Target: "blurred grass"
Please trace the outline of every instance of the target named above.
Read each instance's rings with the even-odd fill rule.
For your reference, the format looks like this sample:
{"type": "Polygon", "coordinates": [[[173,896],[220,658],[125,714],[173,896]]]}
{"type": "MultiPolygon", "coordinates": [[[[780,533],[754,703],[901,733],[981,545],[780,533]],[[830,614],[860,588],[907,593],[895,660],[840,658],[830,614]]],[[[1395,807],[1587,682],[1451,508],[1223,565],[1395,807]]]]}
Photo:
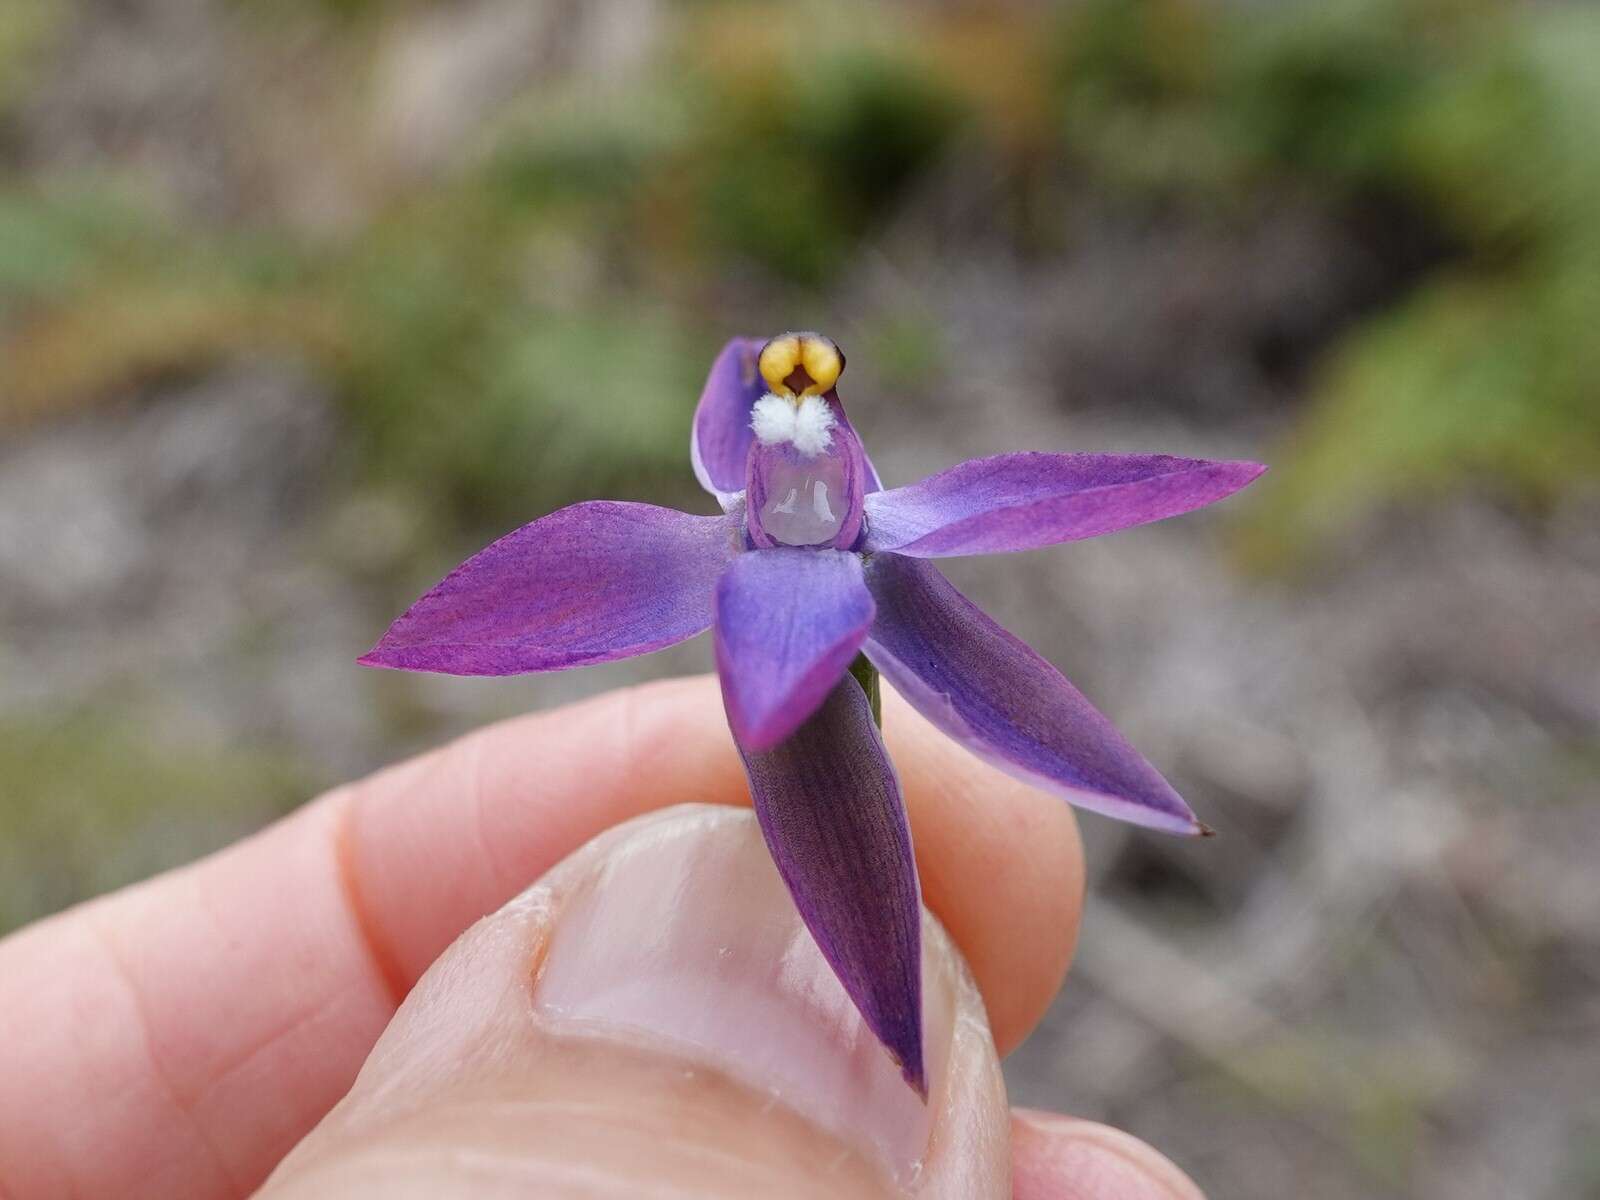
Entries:
{"type": "Polygon", "coordinates": [[[961,123],[962,101],[914,58],[866,48],[821,53],[803,72],[775,74],[770,68],[805,31],[771,30],[739,60],[739,69],[704,78],[702,142],[690,151],[690,209],[695,213],[696,234],[715,256],[748,258],[791,285],[816,286],[827,282],[862,235],[894,207],[908,185],[936,160],[961,123]]]}
{"type": "Polygon", "coordinates": [[[1453,246],[1452,257],[1391,308],[1355,328],[1325,356],[1294,432],[1271,460],[1276,470],[1254,499],[1242,546],[1256,566],[1280,566],[1300,560],[1335,533],[1388,502],[1477,484],[1539,505],[1579,480],[1600,477],[1600,347],[1591,330],[1600,302],[1600,40],[1600,9],[1577,5],[1514,6],[1489,0],[1349,0],[1230,14],[1189,0],[1106,1],[1080,8],[1064,27],[1060,59],[1062,129],[1068,146],[1096,176],[1137,195],[1227,204],[1261,185],[1298,188],[1331,203],[1404,203],[1453,246]]]}
{"type": "MultiPolygon", "coordinates": [[[[960,105],[903,60],[857,49],[775,82],[769,70],[646,78],[611,104],[597,106],[557,91],[512,108],[468,170],[384,204],[348,241],[331,245],[289,230],[196,230],[98,180],[48,191],[11,188],[0,195],[0,376],[0,424],[14,425],[67,411],[148,379],[191,372],[228,355],[267,348],[312,359],[338,384],[366,471],[386,484],[421,492],[471,521],[499,522],[587,494],[660,495],[684,484],[688,418],[721,330],[702,333],[666,308],[717,273],[741,262],[787,289],[819,284],[951,135],[960,105]],[[598,278],[576,267],[598,245],[610,248],[598,278]]],[[[348,25],[349,36],[371,36],[370,21],[348,25]]]]}
{"type": "MultiPolygon", "coordinates": [[[[1456,3],[1432,54],[1407,56],[1432,5],[1379,6],[1347,4],[1327,43],[1296,55],[1313,76],[1330,62],[1367,75],[1344,119],[1345,135],[1312,168],[1337,181],[1404,192],[1428,203],[1432,215],[1463,248],[1459,261],[1353,335],[1333,353],[1289,450],[1273,507],[1258,511],[1250,549],[1270,562],[1316,540],[1314,535],[1392,497],[1484,482],[1535,502],[1549,502],[1576,480],[1600,477],[1600,345],[1593,336],[1594,314],[1600,310],[1600,71],[1600,11],[1553,5],[1517,14],[1499,5],[1456,3]],[[1366,44],[1375,27],[1390,49],[1374,56],[1366,44]]],[[[1269,43],[1260,62],[1282,62],[1269,43]]]]}
{"type": "Polygon", "coordinates": [[[163,744],[150,733],[109,712],[84,711],[56,718],[8,718],[0,721],[0,777],[5,780],[6,837],[0,839],[0,933],[78,900],[141,879],[173,862],[197,856],[253,829],[305,799],[313,784],[300,769],[266,754],[163,744]]]}
{"type": "MultiPolygon", "coordinates": [[[[703,4],[687,11],[664,59],[605,98],[557,85],[510,103],[460,170],[385,196],[351,235],[331,238],[281,226],[196,228],[102,179],[0,188],[0,422],[14,426],[245,350],[278,350],[320,363],[344,399],[365,474],[429,497],[470,520],[500,522],[589,493],[661,494],[681,482],[684,432],[702,368],[721,333],[707,316],[706,295],[734,277],[798,304],[836,279],[854,249],[891,219],[912,187],[959,145],[985,145],[1009,173],[1025,245],[1050,253],[1053,206],[1031,194],[1044,163],[1067,162],[1077,187],[1120,197],[1125,205],[1172,205],[1244,218],[1261,191],[1313,195],[1327,207],[1402,203],[1454,249],[1449,261],[1322,356],[1306,407],[1250,513],[1244,548],[1258,565],[1290,562],[1363,514],[1394,500],[1478,483],[1538,503],[1600,470],[1599,348],[1590,331],[1600,291],[1600,10],[1576,5],[1515,6],[1491,0],[1353,0],[1245,11],[1185,0],[1097,0],[1050,15],[911,17],[886,10],[860,17],[850,46],[795,58],[809,21],[851,19],[836,5],[703,4]]],[[[329,35],[375,50],[395,5],[340,3],[329,35]]],[[[22,64],[52,32],[52,22],[10,10],[0,22],[0,63],[22,64]]],[[[918,318],[880,320],[889,371],[912,377],[930,366],[896,350],[918,318]]]]}
{"type": "Polygon", "coordinates": [[[60,32],[68,15],[66,6],[41,3],[9,4],[0,10],[0,118],[24,97],[51,42],[60,32]]]}

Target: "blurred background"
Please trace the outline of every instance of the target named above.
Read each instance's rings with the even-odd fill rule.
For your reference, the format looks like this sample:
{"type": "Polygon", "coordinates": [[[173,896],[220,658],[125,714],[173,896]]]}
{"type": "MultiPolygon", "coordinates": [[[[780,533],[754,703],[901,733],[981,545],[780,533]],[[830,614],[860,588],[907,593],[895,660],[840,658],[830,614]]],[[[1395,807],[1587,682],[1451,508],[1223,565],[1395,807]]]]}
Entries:
{"type": "Polygon", "coordinates": [[[815,326],[846,348],[845,401],[890,484],[1006,448],[1144,450],[1267,460],[1271,475],[1219,509],[1095,542],[948,568],[956,583],[1075,678],[1225,836],[1186,843],[1084,817],[1094,889],[1075,974],[1044,1026],[1007,1066],[1014,1099],[1118,1123],[1163,1147],[1217,1198],[1570,1198],[1600,1188],[1600,68],[1600,5],[1479,0],[1098,0],[1069,4],[660,3],[655,0],[16,0],[0,5],[0,931],[234,839],[328,785],[492,719],[648,677],[707,669],[704,641],[606,669],[492,682],[364,672],[352,663],[414,595],[491,536],[578,498],[624,497],[710,510],[686,463],[688,421],[709,359],[726,336],[815,326]]]}

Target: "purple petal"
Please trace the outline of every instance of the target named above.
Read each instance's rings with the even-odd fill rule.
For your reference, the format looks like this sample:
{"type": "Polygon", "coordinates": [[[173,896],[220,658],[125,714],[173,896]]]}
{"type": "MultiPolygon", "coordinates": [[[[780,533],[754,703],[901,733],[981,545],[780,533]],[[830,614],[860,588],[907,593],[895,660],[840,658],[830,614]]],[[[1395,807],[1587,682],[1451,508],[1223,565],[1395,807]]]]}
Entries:
{"type": "Polygon", "coordinates": [[[740,549],[742,513],[706,518],[640,503],[601,501],[570,506],[514,531],[460,565],[397,620],[361,662],[367,665],[468,675],[499,675],[564,669],[623,658],[663,648],[701,632],[712,623],[714,582],[726,562],[740,549]]]}
{"type": "Polygon", "coordinates": [[[895,1059],[908,1082],[926,1099],[928,1092],[922,1041],[919,884],[900,788],[860,686],[848,676],[833,689],[820,709],[786,741],[766,753],[740,747],[762,831],[774,860],[809,931],[869,1027],[895,1059]]]}
{"type": "Polygon", "coordinates": [[[866,500],[868,533],[863,549],[931,557],[1018,551],[1095,536],[1184,513],[1219,500],[1245,486],[1266,469],[1261,464],[1241,461],[1212,461],[1157,455],[1018,453],[968,461],[915,484],[872,495],[866,500]]]}
{"type": "Polygon", "coordinates": [[[725,703],[736,738],[751,750],[768,750],[786,738],[812,714],[834,688],[864,641],[874,616],[874,603],[864,583],[860,557],[842,551],[777,548],[740,554],[726,569],[716,587],[715,652],[725,703]]]}
{"type": "Polygon", "coordinates": [[[1054,667],[994,622],[956,590],[932,564],[891,554],[872,558],[865,573],[879,611],[865,649],[868,658],[921,713],[952,738],[1007,773],[1055,793],[1084,808],[1141,825],[1177,833],[1196,834],[1205,830],[1173,788],[1054,667]]]}
{"type": "Polygon", "coordinates": [[[747,456],[754,438],[750,423],[753,406],[768,389],[756,366],[765,338],[737,337],[729,341],[715,359],[703,389],[693,421],[691,439],[691,462],[697,478],[704,488],[725,502],[744,488],[747,456]]]}

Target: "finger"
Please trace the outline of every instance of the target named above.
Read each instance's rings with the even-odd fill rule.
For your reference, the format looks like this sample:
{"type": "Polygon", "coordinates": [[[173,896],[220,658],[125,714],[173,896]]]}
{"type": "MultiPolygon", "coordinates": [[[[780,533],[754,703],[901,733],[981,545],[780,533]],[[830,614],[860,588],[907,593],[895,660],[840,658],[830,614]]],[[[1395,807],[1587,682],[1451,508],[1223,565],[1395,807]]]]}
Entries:
{"type": "MultiPolygon", "coordinates": [[[[471,920],[494,909],[576,846],[639,812],[685,802],[748,804],[747,784],[726,727],[713,677],[659,684],[482,731],[356,787],[348,841],[351,872],[373,944],[401,992],[471,920]]],[[[892,693],[886,696],[885,735],[905,790],[925,897],[967,955],[985,998],[1001,1053],[1008,1052],[1032,1029],[1058,988],[1075,944],[1083,883],[1081,848],[1071,811],[1058,800],[997,773],[937,732],[892,693]]]]}
{"type": "Polygon", "coordinates": [[[906,1195],[982,1200],[1009,1196],[1004,1089],[980,998],[948,936],[925,918],[924,980],[931,1097],[924,1103],[873,1038],[800,922],[750,813],[712,806],[686,806],[630,822],[579,851],[518,900],[475,926],[446,951],[399,1011],[347,1097],[279,1169],[263,1193],[268,1198],[529,1195],[854,1198],[906,1195]]]}
{"type": "Polygon", "coordinates": [[[1104,1125],[1049,1113],[1019,1109],[1012,1114],[1012,1200],[1205,1200],[1198,1187],[1169,1160],[1137,1138],[1104,1125]]]}
{"type": "MultiPolygon", "coordinates": [[[[597,832],[640,811],[687,801],[743,802],[746,791],[710,679],[654,685],[496,726],[340,792],[213,858],[42,924],[0,945],[0,1008],[29,1033],[0,1082],[0,1184],[27,1195],[70,1191],[208,1197],[248,1190],[344,1091],[399,999],[454,935],[597,832]]],[[[937,736],[902,706],[891,705],[887,721],[890,746],[904,775],[926,898],[970,956],[1003,1051],[1025,1034],[1057,986],[1072,949],[1082,888],[1081,857],[1071,816],[1059,802],[998,775],[937,736]]]]}

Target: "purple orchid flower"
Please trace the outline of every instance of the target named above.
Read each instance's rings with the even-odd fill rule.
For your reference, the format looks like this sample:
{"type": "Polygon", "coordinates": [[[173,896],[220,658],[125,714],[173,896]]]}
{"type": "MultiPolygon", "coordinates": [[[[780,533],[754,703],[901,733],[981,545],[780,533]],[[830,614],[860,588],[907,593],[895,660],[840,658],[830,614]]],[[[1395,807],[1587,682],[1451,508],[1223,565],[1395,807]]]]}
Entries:
{"type": "Polygon", "coordinates": [[[877,671],[935,725],[994,766],[1090,810],[1180,835],[1207,832],[1171,786],[1057,670],[961,596],[928,559],[1023,550],[1104,534],[1197,509],[1243,488],[1266,468],[1254,463],[1143,455],[1016,453],[969,461],[909,486],[884,491],[834,389],[845,360],[831,340],[808,332],[734,340],[717,356],[700,399],[690,439],[693,469],[724,515],[698,516],[640,503],[598,501],[575,504],[518,529],[464,562],[399,618],[361,663],[474,676],[561,670],[655,651],[711,628],[726,711],[768,847],[808,929],[867,1023],[920,1094],[928,1095],[921,1021],[920,889],[901,792],[877,728],[877,671]]]}

